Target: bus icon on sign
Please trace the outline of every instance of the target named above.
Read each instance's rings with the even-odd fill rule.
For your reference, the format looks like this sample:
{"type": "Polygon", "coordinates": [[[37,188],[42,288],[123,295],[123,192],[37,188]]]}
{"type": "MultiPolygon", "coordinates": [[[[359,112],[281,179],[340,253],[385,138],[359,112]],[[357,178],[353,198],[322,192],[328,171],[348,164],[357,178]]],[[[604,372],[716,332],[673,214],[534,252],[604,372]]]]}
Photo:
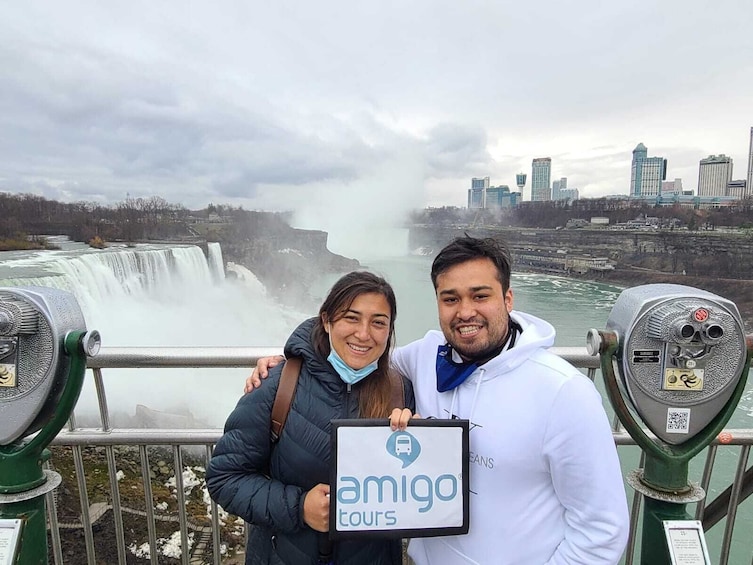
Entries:
{"type": "Polygon", "coordinates": [[[422,448],[418,439],[408,432],[404,431],[395,431],[389,437],[385,446],[388,453],[402,462],[402,468],[405,468],[414,462],[420,456],[422,448]]]}
{"type": "Polygon", "coordinates": [[[395,453],[399,455],[400,454],[404,454],[411,455],[412,451],[412,444],[410,436],[405,435],[400,437],[396,438],[395,453]]]}

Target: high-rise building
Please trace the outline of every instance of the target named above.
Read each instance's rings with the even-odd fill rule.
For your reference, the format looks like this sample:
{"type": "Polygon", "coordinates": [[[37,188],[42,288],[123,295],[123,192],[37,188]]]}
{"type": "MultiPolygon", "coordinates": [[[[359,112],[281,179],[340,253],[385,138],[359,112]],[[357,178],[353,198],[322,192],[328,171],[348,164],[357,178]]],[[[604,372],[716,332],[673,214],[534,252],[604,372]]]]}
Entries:
{"type": "Polygon", "coordinates": [[[661,186],[661,195],[679,195],[683,194],[682,179],[680,178],[675,178],[674,181],[662,181],[661,186]]]}
{"type": "Polygon", "coordinates": [[[562,187],[559,191],[558,200],[565,201],[573,201],[579,199],[579,190],[576,188],[568,188],[562,189],[562,187]]]}
{"type": "Polygon", "coordinates": [[[737,180],[731,180],[727,185],[727,196],[734,198],[741,200],[745,198],[747,193],[746,188],[747,184],[745,179],[741,179],[737,180]]]}
{"type": "Polygon", "coordinates": [[[548,157],[544,158],[535,158],[532,162],[532,171],[531,184],[532,190],[531,201],[547,201],[551,200],[551,187],[550,183],[551,171],[551,158],[548,157]]]}
{"type": "Polygon", "coordinates": [[[483,209],[485,202],[484,203],[485,191],[482,189],[476,189],[472,188],[468,190],[468,203],[467,205],[468,209],[483,209]]]}
{"type": "Polygon", "coordinates": [[[706,158],[700,160],[697,195],[700,196],[728,196],[727,188],[728,184],[732,179],[733,169],[733,163],[732,158],[722,154],[718,155],[712,155],[706,158]]]}
{"type": "Polygon", "coordinates": [[[563,176],[560,180],[556,181],[552,181],[552,188],[551,199],[555,201],[561,199],[560,192],[562,190],[567,190],[567,178],[563,176]]]}
{"type": "Polygon", "coordinates": [[[633,156],[631,170],[631,176],[630,195],[634,197],[657,196],[661,193],[661,182],[666,179],[666,173],[667,163],[666,159],[659,157],[647,157],[648,152],[646,147],[643,143],[639,143],[633,151],[633,156]]]}
{"type": "Polygon", "coordinates": [[[486,190],[489,186],[490,182],[490,177],[477,178],[473,177],[471,187],[468,191],[468,209],[481,209],[486,208],[486,190]]]}
{"type": "Polygon", "coordinates": [[[750,129],[750,140],[748,162],[748,166],[747,179],[745,191],[747,197],[753,197],[753,126],[750,129]]]}
{"type": "Polygon", "coordinates": [[[490,180],[488,176],[483,178],[473,178],[471,187],[468,191],[468,208],[477,210],[486,209],[491,209],[514,208],[521,202],[522,198],[521,192],[511,192],[509,185],[490,186],[490,180]]]}
{"type": "Polygon", "coordinates": [[[517,197],[520,194],[511,192],[508,185],[501,185],[495,187],[493,186],[486,189],[486,207],[489,209],[497,209],[514,207],[517,203],[517,197]]]}
{"type": "Polygon", "coordinates": [[[647,148],[643,143],[639,143],[633,151],[633,155],[631,169],[631,175],[630,196],[639,196],[640,192],[642,171],[642,164],[647,158],[647,148]]]}
{"type": "Polygon", "coordinates": [[[475,178],[477,177],[472,178],[472,184],[471,189],[475,189],[479,188],[484,189],[488,188],[490,185],[490,178],[489,176],[481,178],[475,178]]]}

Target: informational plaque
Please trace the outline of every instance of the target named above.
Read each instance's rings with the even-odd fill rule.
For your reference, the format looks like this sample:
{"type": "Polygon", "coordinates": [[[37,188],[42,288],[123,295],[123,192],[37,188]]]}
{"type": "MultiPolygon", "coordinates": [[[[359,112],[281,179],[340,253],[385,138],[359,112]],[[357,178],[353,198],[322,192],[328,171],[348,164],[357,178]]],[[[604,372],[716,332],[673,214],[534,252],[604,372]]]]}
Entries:
{"type": "Polygon", "coordinates": [[[681,520],[679,521],[663,521],[664,527],[672,565],[711,565],[701,521],[691,520],[681,520]]]}
{"type": "Polygon", "coordinates": [[[469,424],[467,420],[412,420],[406,430],[393,432],[384,420],[334,420],[332,425],[333,457],[331,472],[330,521],[330,539],[353,538],[374,536],[404,538],[466,534],[469,527],[469,424]]]}
{"type": "Polygon", "coordinates": [[[0,519],[0,565],[14,565],[19,543],[21,530],[23,525],[23,520],[19,519],[0,519]]]}

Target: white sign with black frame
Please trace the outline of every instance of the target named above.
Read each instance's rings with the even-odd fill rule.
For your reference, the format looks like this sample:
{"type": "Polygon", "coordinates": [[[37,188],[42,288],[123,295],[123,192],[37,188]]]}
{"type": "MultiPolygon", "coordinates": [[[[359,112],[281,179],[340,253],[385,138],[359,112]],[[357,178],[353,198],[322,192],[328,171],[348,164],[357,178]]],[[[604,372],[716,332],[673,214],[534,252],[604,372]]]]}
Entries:
{"type": "Polygon", "coordinates": [[[670,520],[663,523],[672,565],[710,565],[711,563],[705,539],[702,523],[696,520],[670,520]]]}
{"type": "Polygon", "coordinates": [[[383,419],[332,420],[333,461],[331,471],[330,538],[334,539],[376,536],[383,537],[425,537],[466,534],[469,526],[469,420],[413,419],[406,430],[393,432],[383,419]]]}
{"type": "Polygon", "coordinates": [[[23,520],[19,519],[0,519],[0,565],[12,565],[15,563],[20,539],[21,530],[23,526],[23,520]]]}

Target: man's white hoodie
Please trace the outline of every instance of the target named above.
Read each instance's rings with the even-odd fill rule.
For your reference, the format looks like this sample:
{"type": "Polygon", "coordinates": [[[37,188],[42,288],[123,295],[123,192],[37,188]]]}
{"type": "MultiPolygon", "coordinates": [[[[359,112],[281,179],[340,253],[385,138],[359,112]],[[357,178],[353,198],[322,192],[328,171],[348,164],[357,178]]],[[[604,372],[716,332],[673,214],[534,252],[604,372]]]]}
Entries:
{"type": "Polygon", "coordinates": [[[417,413],[424,417],[469,419],[470,423],[470,529],[468,535],[412,539],[408,552],[417,565],[492,564],[614,564],[619,561],[626,545],[629,523],[625,492],[616,449],[598,391],[585,375],[545,349],[554,344],[555,330],[548,322],[514,310],[510,315],[523,329],[514,346],[481,366],[458,388],[440,394],[436,388],[436,357],[438,347],[447,343],[441,331],[429,331],[424,338],[393,351],[393,362],[398,371],[412,380],[416,393],[417,413]]]}

